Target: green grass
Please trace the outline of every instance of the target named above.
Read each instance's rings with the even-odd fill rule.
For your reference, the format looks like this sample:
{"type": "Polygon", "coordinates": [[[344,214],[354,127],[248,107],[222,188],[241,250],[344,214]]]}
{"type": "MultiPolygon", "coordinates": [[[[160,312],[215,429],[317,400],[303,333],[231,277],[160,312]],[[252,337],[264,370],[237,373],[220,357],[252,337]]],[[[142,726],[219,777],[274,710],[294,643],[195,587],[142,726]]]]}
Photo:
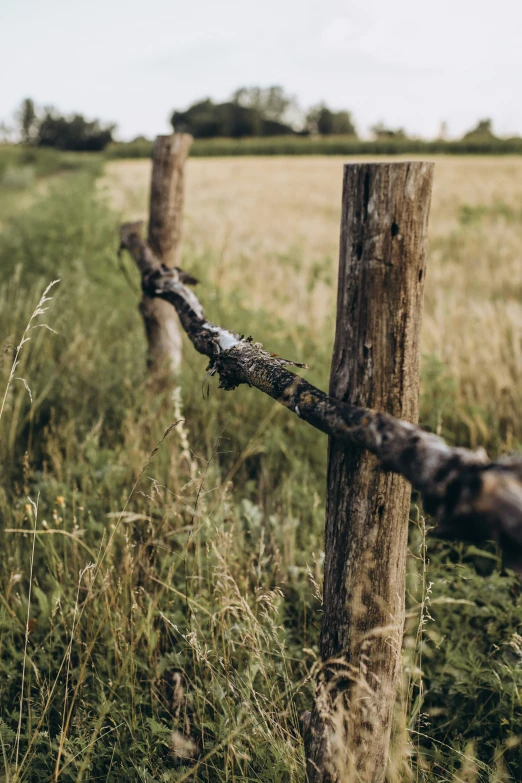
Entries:
{"type": "Polygon", "coordinates": [[[42,186],[50,176],[63,175],[73,172],[90,170],[92,174],[97,173],[101,170],[101,157],[95,154],[68,153],[46,148],[36,148],[13,145],[0,145],[0,225],[17,213],[19,209],[28,203],[32,196],[42,191],[42,186]]]}
{"type": "MultiPolygon", "coordinates": [[[[219,138],[195,140],[190,152],[191,156],[280,155],[393,155],[418,154],[493,155],[522,154],[522,139],[518,138],[511,139],[450,141],[440,140],[429,141],[421,139],[383,139],[372,141],[362,140],[349,136],[328,136],[324,137],[304,136],[283,136],[237,139],[219,138]]],[[[152,142],[143,139],[130,142],[112,143],[104,154],[109,158],[146,158],[151,156],[152,142]]]]}
{"type": "Polygon", "coordinates": [[[31,167],[36,177],[47,176],[62,171],[74,171],[90,169],[92,171],[99,171],[100,156],[94,153],[64,152],[49,148],[26,147],[19,145],[0,145],[0,182],[5,183],[5,172],[27,167],[31,167]]]}
{"type": "MultiPolygon", "coordinates": [[[[322,564],[326,439],[253,389],[220,392],[205,376],[205,362],[187,343],[178,390],[158,393],[148,386],[145,370],[145,340],[137,308],[138,290],[128,283],[116,261],[118,218],[95,192],[93,171],[80,170],[49,185],[47,195],[13,218],[0,234],[0,336],[3,352],[0,398],[7,389],[0,425],[0,777],[6,781],[239,781],[302,781],[305,775],[298,716],[312,702],[310,677],[317,654],[322,564]],[[179,738],[188,732],[198,745],[195,769],[176,756],[179,738]],[[30,319],[47,284],[56,279],[44,312],[30,319]],[[29,323],[16,369],[9,383],[14,353],[29,323]]],[[[408,583],[408,622],[394,756],[396,781],[521,780],[522,595],[518,578],[501,572],[497,554],[429,539],[427,567],[423,522],[414,503],[408,583]]],[[[280,355],[315,357],[310,380],[326,388],[333,323],[320,341],[306,333],[298,350],[287,326],[250,309],[237,295],[214,300],[205,289],[205,268],[213,258],[185,258],[182,264],[203,279],[200,293],[210,317],[254,335],[280,355]]],[[[452,383],[432,361],[424,365],[423,416],[426,421],[436,405],[451,423],[452,383]]]]}

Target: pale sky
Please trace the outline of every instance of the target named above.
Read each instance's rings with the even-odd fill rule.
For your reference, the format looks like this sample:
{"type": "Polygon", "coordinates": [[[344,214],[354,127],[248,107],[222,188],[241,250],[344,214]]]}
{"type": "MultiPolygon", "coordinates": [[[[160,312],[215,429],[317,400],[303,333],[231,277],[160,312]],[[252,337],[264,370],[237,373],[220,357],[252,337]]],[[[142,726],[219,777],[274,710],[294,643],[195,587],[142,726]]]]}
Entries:
{"type": "Polygon", "coordinates": [[[442,121],[447,121],[450,135],[459,135],[484,117],[492,117],[498,134],[522,134],[522,102],[520,92],[522,69],[522,1],[516,0],[291,0],[69,0],[0,0],[0,120],[8,120],[23,97],[30,96],[39,104],[52,104],[65,113],[75,111],[117,123],[120,139],[168,132],[170,112],[206,96],[223,101],[239,86],[280,84],[305,106],[324,100],[334,108],[351,110],[361,132],[380,120],[393,127],[404,126],[410,133],[435,137],[442,121]]]}

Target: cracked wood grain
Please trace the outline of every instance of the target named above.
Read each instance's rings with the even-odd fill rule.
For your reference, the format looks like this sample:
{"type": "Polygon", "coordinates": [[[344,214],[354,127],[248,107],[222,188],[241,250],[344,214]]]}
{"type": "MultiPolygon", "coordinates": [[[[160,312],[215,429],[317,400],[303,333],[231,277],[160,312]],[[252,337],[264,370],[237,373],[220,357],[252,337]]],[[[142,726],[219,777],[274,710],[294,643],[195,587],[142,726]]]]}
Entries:
{"type": "MultiPolygon", "coordinates": [[[[315,699],[306,736],[308,783],[352,782],[384,783],[403,636],[406,563],[411,486],[400,474],[382,470],[373,453],[349,447],[333,436],[329,442],[325,536],[324,595],[320,650],[323,665],[316,679],[315,699]]],[[[420,328],[424,286],[428,223],[434,164],[422,162],[351,163],[344,167],[336,328],[330,383],[330,396],[348,404],[377,409],[414,424],[418,417],[420,328]]]]}

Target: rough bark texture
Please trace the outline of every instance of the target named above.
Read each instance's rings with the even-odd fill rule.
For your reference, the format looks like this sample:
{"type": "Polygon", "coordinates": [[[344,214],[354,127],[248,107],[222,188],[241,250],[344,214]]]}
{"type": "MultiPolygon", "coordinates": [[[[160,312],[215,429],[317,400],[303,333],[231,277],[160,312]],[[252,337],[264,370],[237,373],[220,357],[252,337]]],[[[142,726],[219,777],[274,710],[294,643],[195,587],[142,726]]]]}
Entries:
{"type": "Polygon", "coordinates": [[[288,365],[306,366],[269,354],[262,345],[207,321],[201,303],[185,283],[195,282],[184,270],[164,268],[141,236],[142,223],[128,223],[121,226],[121,248],[130,252],[141,273],[143,290],[148,296],[162,298],[176,309],[182,325],[197,351],[209,358],[208,373],[219,375],[221,388],[230,390],[243,383],[257,388],[277,401],[302,419],[323,432],[342,441],[345,446],[366,448],[377,456],[383,468],[402,475],[421,493],[425,510],[438,521],[441,532],[449,538],[479,541],[490,539],[496,540],[503,551],[505,565],[522,573],[522,456],[516,455],[491,462],[484,451],[450,447],[440,438],[416,426],[385,413],[343,402],[327,394],[287,369],[288,365]]]}
{"type": "Polygon", "coordinates": [[[182,232],[182,218],[184,199],[184,169],[193,139],[191,135],[186,133],[178,133],[166,136],[158,136],[155,141],[152,156],[153,163],[151,181],[149,222],[148,231],[148,243],[152,250],[167,267],[179,266],[182,232]]]}
{"type": "MultiPolygon", "coordinates": [[[[329,441],[323,616],[320,653],[324,664],[317,679],[315,704],[308,729],[308,779],[314,783],[360,781],[364,783],[380,783],[384,781],[403,632],[406,554],[411,487],[401,475],[383,472],[374,455],[351,448],[334,438],[329,441]]],[[[376,408],[413,423],[418,417],[419,347],[433,164],[422,163],[354,164],[345,166],[342,211],[336,335],[331,372],[330,395],[348,404],[376,408]]]]}
{"type": "MultiPolygon", "coordinates": [[[[184,192],[184,167],[192,141],[190,134],[173,134],[168,136],[157,136],[153,147],[148,242],[153,251],[166,267],[176,267],[179,258],[181,247],[184,192]]],[[[179,325],[175,311],[160,299],[144,295],[139,307],[143,317],[148,341],[148,368],[154,375],[174,372],[180,367],[182,347],[179,325]]]]}

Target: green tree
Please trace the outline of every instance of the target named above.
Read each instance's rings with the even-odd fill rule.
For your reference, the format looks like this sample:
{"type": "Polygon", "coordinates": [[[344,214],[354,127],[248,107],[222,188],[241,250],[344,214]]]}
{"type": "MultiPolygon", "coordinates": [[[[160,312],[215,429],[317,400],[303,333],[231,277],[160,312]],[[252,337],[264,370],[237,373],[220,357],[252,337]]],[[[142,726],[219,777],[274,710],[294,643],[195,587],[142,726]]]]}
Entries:
{"type": "Polygon", "coordinates": [[[311,108],[308,113],[306,119],[306,127],[309,132],[324,135],[344,135],[357,136],[356,129],[350,112],[346,111],[333,111],[327,107],[323,102],[311,108]]]}
{"type": "Polygon", "coordinates": [[[329,135],[333,134],[334,130],[334,116],[332,111],[324,105],[320,110],[318,114],[317,121],[317,130],[319,134],[324,135],[329,135]]]}
{"type": "Polygon", "coordinates": [[[216,137],[235,138],[251,137],[269,135],[282,135],[295,133],[292,128],[278,120],[266,117],[260,110],[252,106],[248,106],[239,101],[235,100],[217,104],[209,98],[191,105],[185,112],[174,111],[171,117],[171,123],[175,131],[189,132],[196,138],[212,138],[216,137]]]}
{"type": "Polygon", "coordinates": [[[48,108],[39,123],[36,139],[36,145],[44,147],[52,147],[63,150],[78,151],[102,151],[111,141],[116,125],[102,125],[99,120],[87,121],[83,115],[77,114],[68,117],[60,115],[53,108],[48,108]]]}
{"type": "Polygon", "coordinates": [[[258,113],[261,118],[281,123],[286,123],[287,115],[299,111],[297,102],[294,96],[287,95],[282,87],[278,85],[274,85],[267,88],[255,87],[244,87],[240,88],[233,93],[231,100],[234,103],[252,109],[258,113]]]}
{"type": "Polygon", "coordinates": [[[355,126],[350,112],[346,111],[333,112],[333,124],[334,128],[333,133],[335,134],[356,136],[357,134],[355,126]]]}
{"type": "Polygon", "coordinates": [[[493,125],[491,118],[487,118],[479,121],[475,127],[469,131],[463,136],[463,140],[471,140],[475,139],[480,140],[497,140],[498,137],[494,134],[492,125],[493,125]]]}
{"type": "Polygon", "coordinates": [[[393,129],[385,126],[383,122],[378,122],[370,129],[375,138],[379,140],[393,139],[396,140],[406,140],[408,137],[406,132],[403,128],[393,129]]]}
{"type": "Polygon", "coordinates": [[[37,113],[34,102],[31,98],[25,98],[22,102],[16,116],[18,121],[19,130],[22,143],[28,145],[34,143],[37,132],[38,124],[38,120],[37,113]]]}

